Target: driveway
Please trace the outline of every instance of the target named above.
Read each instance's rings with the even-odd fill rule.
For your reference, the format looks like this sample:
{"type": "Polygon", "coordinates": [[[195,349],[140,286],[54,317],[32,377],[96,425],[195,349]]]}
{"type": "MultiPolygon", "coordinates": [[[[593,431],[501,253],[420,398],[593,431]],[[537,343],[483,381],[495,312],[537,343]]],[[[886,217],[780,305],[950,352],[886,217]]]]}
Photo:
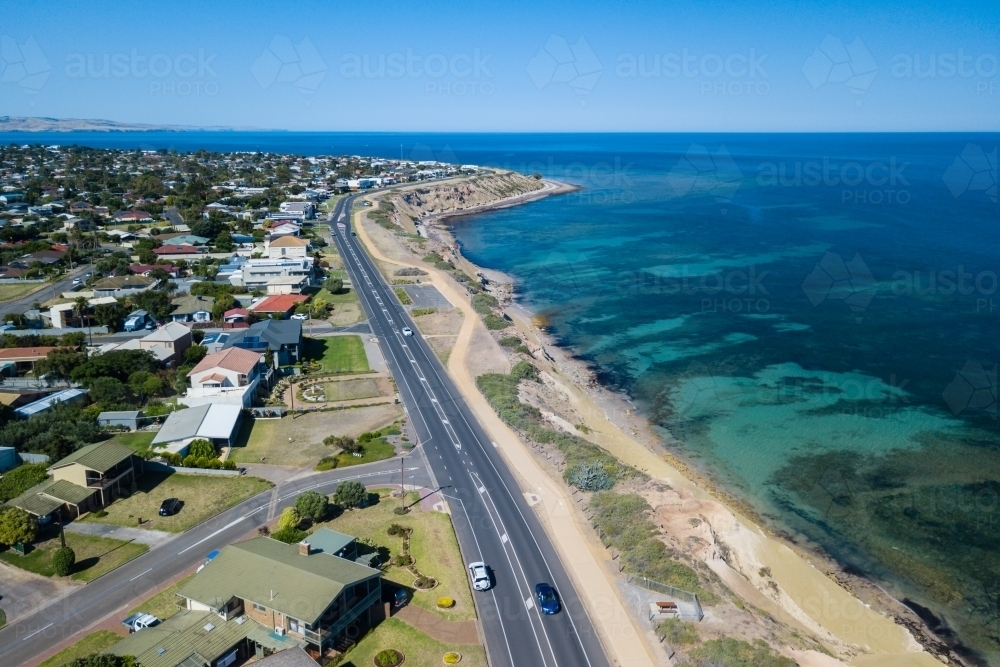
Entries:
{"type": "Polygon", "coordinates": [[[95,523],[82,523],[72,522],[64,526],[65,532],[70,532],[126,541],[131,541],[146,544],[152,547],[157,546],[173,538],[176,534],[162,531],[150,530],[95,523]]]}
{"type": "Polygon", "coordinates": [[[5,613],[8,625],[19,618],[30,614],[80,588],[82,584],[60,581],[41,576],[0,562],[0,607],[5,613]]]}

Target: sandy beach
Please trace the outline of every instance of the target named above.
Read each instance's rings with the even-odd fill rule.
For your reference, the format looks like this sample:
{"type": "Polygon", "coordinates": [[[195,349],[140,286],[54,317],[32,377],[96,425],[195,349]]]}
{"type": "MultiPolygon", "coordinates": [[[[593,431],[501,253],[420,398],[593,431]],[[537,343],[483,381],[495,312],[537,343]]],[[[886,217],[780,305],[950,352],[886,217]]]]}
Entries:
{"type": "MultiPolygon", "coordinates": [[[[803,666],[847,665],[941,665],[936,656],[947,656],[947,647],[925,629],[918,617],[880,590],[875,583],[845,574],[833,560],[768,532],[750,507],[666,452],[663,436],[654,429],[628,397],[600,386],[591,370],[568,350],[555,345],[533,313],[514,301],[514,277],[467,262],[447,226],[447,219],[512,206],[577,189],[547,180],[541,190],[471,209],[444,212],[422,218],[423,235],[445,246],[454,265],[472,276],[486,277],[489,290],[499,297],[517,330],[541,365],[544,385],[565,399],[569,411],[590,429],[584,437],[625,463],[664,483],[663,490],[651,499],[658,525],[674,544],[688,545],[692,556],[703,562],[741,599],[796,631],[818,638],[836,658],[812,650],[788,652],[803,666]]],[[[471,345],[474,330],[485,329],[469,304],[467,294],[449,275],[420,263],[411,253],[394,251],[379,259],[395,264],[420,266],[448,299],[465,312],[462,332],[448,365],[465,397],[477,410],[491,432],[503,428],[475,386],[473,368],[481,368],[471,345]]],[[[514,436],[505,454],[523,465],[526,446],[514,436]]],[[[368,246],[384,251],[390,239],[363,238],[368,246]]],[[[527,485],[533,486],[522,468],[517,469],[527,485]]],[[[562,484],[549,479],[548,489],[562,484]]],[[[563,496],[565,489],[551,492],[563,496]]]]}

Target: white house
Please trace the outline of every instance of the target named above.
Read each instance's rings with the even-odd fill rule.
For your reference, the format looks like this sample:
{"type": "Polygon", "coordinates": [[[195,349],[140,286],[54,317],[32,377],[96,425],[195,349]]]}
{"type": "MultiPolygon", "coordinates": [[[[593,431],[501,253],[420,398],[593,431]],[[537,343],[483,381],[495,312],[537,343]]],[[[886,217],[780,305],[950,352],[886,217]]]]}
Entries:
{"type": "Polygon", "coordinates": [[[231,446],[239,431],[242,415],[242,405],[215,404],[202,405],[172,412],[165,421],[162,427],[157,433],[152,442],[154,448],[162,448],[168,452],[186,455],[190,443],[196,439],[206,439],[218,446],[231,446]]]}
{"type": "Polygon", "coordinates": [[[245,287],[251,290],[255,288],[264,289],[267,283],[273,278],[293,276],[304,276],[311,281],[313,273],[313,258],[297,258],[273,259],[267,258],[251,259],[244,263],[241,272],[230,275],[230,283],[239,287],[245,287]]]}
{"type": "Polygon", "coordinates": [[[307,240],[291,235],[287,235],[278,237],[265,243],[265,254],[269,259],[292,258],[304,258],[308,257],[309,243],[307,240]]]}
{"type": "Polygon", "coordinates": [[[184,397],[178,397],[179,402],[192,407],[207,404],[223,404],[250,407],[254,395],[259,384],[267,371],[262,353],[240,348],[233,347],[206,356],[187,374],[191,384],[184,397]]]}

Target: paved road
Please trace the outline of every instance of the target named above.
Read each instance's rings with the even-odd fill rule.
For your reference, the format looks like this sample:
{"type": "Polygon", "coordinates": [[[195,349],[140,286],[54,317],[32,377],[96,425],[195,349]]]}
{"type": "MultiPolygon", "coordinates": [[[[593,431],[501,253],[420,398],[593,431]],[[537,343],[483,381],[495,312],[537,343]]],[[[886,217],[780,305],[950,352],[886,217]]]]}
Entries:
{"type": "Polygon", "coordinates": [[[603,667],[610,665],[593,627],[553,547],[532,510],[527,505],[512,474],[428,345],[419,336],[405,337],[400,333],[403,326],[415,327],[355,237],[351,235],[350,212],[353,196],[339,201],[330,218],[333,235],[394,377],[404,404],[438,485],[448,500],[463,554],[468,561],[484,560],[492,569],[496,585],[490,591],[475,594],[492,667],[510,666],[555,667],[603,667]],[[542,616],[533,601],[534,585],[540,582],[551,582],[561,594],[564,610],[555,616],[542,616]]]}
{"type": "Polygon", "coordinates": [[[90,265],[84,264],[68,272],[65,278],[55,283],[47,285],[38,291],[21,298],[0,304],[0,319],[4,315],[12,313],[19,314],[31,309],[34,302],[43,302],[71,288],[73,279],[90,270],[90,265]]]}
{"type": "MultiPolygon", "coordinates": [[[[98,622],[152,590],[159,582],[167,580],[203,560],[207,553],[231,543],[266,522],[270,516],[276,516],[285,507],[293,504],[296,496],[305,490],[314,489],[331,494],[339,482],[356,479],[369,486],[398,483],[400,476],[400,463],[397,457],[382,462],[305,476],[281,485],[247,500],[64,597],[25,615],[18,610],[19,618],[0,630],[0,666],[20,665],[74,634],[98,622]]],[[[407,484],[429,487],[431,483],[422,454],[417,449],[417,454],[408,456],[405,473],[407,484]]],[[[17,600],[4,599],[4,607],[17,606],[17,600]]]]}

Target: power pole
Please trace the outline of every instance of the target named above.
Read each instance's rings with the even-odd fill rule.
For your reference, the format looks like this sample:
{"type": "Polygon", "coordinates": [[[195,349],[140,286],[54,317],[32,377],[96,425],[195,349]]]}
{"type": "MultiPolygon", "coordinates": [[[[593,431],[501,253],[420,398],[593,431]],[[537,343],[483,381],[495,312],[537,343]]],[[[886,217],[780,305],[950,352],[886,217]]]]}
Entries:
{"type": "Polygon", "coordinates": [[[400,461],[401,463],[401,480],[400,497],[402,501],[405,498],[404,483],[404,467],[405,457],[401,457],[400,461]]]}

